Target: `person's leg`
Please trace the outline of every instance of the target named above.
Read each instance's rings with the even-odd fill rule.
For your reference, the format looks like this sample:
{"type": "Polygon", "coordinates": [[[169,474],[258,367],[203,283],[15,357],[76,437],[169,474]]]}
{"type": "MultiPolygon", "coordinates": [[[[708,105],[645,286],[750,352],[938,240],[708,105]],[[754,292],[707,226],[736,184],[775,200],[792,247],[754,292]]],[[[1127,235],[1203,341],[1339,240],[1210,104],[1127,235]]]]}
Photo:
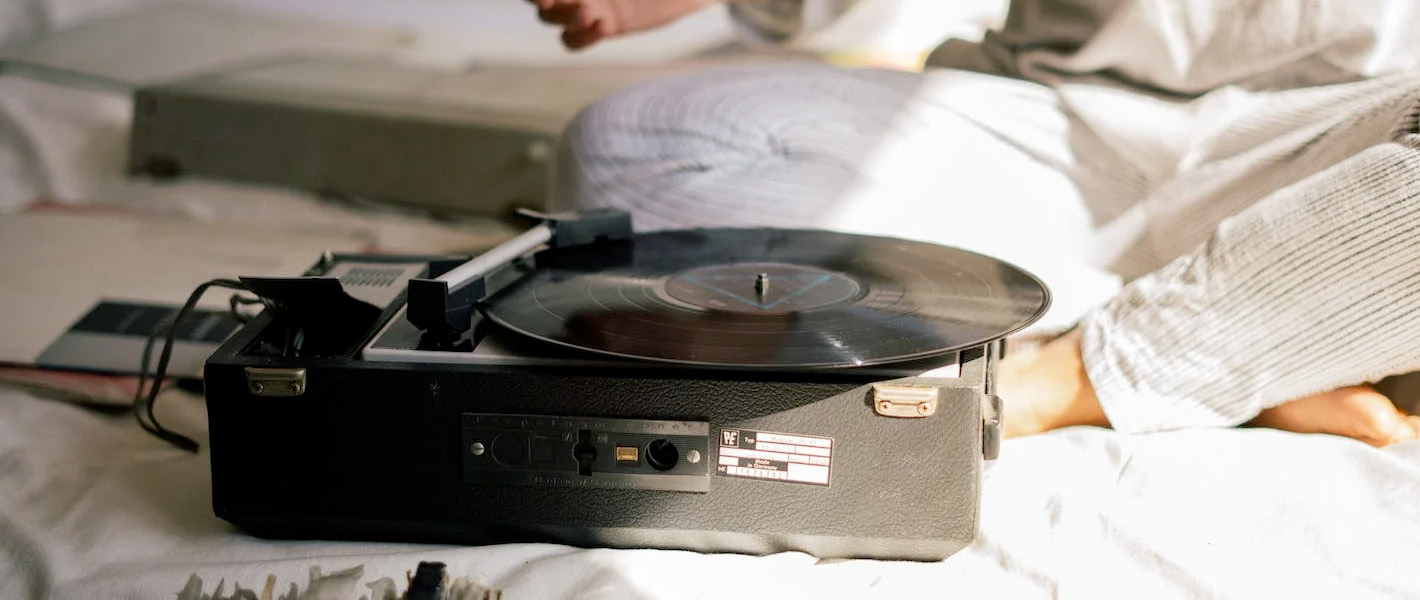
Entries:
{"type": "MultiPolygon", "coordinates": [[[[1241,424],[1256,418],[1256,424],[1297,431],[1336,433],[1378,444],[1415,437],[1417,420],[1406,418],[1366,383],[1420,368],[1420,230],[1420,132],[1416,131],[1415,109],[1420,106],[1420,85],[1413,81],[1370,109],[1382,111],[1384,141],[1278,190],[1263,201],[1223,222],[1206,243],[1160,270],[1134,282],[1086,320],[1080,335],[1060,340],[1033,355],[1006,361],[1001,376],[1004,400],[1016,397],[1014,435],[1074,424],[1104,424],[1132,432],[1241,424]]],[[[1365,136],[1369,114],[1340,125],[1365,136]]]]}

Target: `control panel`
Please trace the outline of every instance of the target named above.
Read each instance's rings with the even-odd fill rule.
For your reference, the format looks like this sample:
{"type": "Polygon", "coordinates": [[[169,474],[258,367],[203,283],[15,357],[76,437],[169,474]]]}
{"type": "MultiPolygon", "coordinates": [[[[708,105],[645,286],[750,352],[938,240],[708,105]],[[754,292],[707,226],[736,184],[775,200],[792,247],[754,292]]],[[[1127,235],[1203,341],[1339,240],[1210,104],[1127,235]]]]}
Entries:
{"type": "Polygon", "coordinates": [[[710,483],[709,424],[697,421],[686,421],[466,413],[462,414],[463,471],[465,483],[569,487],[622,488],[698,492],[708,492],[710,483]]]}

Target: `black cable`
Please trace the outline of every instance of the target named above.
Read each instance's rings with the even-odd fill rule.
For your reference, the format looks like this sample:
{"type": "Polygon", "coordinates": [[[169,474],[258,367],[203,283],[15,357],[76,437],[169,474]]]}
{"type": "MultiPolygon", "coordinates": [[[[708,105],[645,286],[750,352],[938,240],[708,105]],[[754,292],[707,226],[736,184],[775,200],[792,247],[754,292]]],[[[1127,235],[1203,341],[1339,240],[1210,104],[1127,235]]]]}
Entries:
{"type": "MultiPolygon", "coordinates": [[[[148,336],[142,353],[133,409],[135,417],[146,430],[153,431],[154,426],[161,429],[161,427],[150,425],[144,420],[145,412],[141,408],[140,400],[146,397],[145,386],[148,377],[149,365],[154,344],[159,336],[164,336],[173,329],[174,318],[165,318],[148,336]]],[[[154,389],[160,385],[161,380],[155,380],[154,389]]]]}
{"type": "Polygon", "coordinates": [[[245,314],[240,311],[241,306],[260,304],[265,304],[260,298],[251,298],[243,296],[239,294],[233,294],[229,299],[229,308],[232,318],[239,323],[244,325],[251,321],[251,317],[245,314]]]}
{"type": "Polygon", "coordinates": [[[196,288],[166,326],[156,328],[149,336],[144,348],[134,400],[135,418],[143,428],[161,439],[190,452],[197,452],[199,445],[192,439],[164,428],[157,420],[155,414],[155,404],[167,371],[179,323],[190,313],[206,291],[212,287],[219,287],[245,291],[249,291],[241,282],[229,279],[215,279],[204,283],[196,288]],[[161,334],[165,337],[164,345],[154,372],[152,384],[145,395],[144,387],[148,377],[148,369],[154,343],[161,334]]]}

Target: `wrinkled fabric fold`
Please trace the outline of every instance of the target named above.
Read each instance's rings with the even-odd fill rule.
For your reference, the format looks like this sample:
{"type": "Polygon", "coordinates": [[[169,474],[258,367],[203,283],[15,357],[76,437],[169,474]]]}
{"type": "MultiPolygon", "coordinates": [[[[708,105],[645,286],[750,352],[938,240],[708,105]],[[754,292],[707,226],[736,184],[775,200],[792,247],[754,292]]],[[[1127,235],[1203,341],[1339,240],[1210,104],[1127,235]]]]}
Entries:
{"type": "Polygon", "coordinates": [[[1300,397],[1420,369],[1420,224],[1420,145],[1413,130],[1416,106],[1420,106],[1420,77],[1394,82],[1389,94],[1358,98],[1343,114],[1349,117],[1309,139],[1301,140],[1282,157],[1246,174],[1251,181],[1270,181],[1277,190],[1218,224],[1206,240],[1171,263],[1130,283],[1114,298],[1086,318],[1082,340],[1086,369],[1113,427],[1129,432],[1242,424],[1266,409],[1300,397]]]}

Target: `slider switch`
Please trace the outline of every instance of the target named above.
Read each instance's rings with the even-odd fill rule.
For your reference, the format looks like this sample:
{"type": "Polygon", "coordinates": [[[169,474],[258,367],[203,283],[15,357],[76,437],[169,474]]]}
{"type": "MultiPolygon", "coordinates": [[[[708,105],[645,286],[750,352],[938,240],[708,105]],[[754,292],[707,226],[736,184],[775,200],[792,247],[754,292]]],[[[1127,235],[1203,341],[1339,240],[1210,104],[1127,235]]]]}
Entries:
{"type": "Polygon", "coordinates": [[[583,429],[578,432],[578,441],[573,447],[573,457],[576,461],[578,466],[578,474],[589,477],[592,473],[592,465],[597,455],[596,447],[591,442],[591,431],[583,429]]]}

